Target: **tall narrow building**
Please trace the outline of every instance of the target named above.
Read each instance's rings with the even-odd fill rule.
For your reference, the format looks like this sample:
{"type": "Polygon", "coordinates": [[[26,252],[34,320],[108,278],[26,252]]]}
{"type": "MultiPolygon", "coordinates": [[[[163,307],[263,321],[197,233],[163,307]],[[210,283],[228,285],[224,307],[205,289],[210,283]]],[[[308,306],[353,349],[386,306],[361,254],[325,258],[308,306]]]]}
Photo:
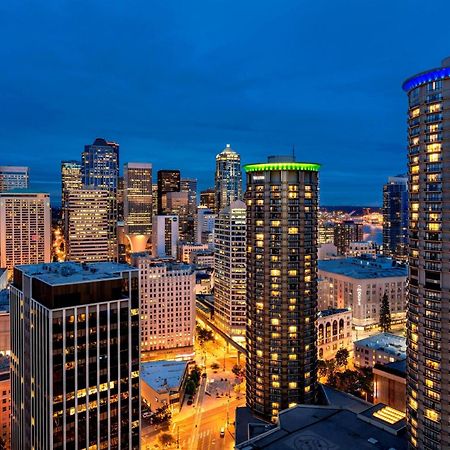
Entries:
{"type": "Polygon", "coordinates": [[[342,255],[346,255],[349,249],[351,243],[356,242],[361,242],[363,239],[363,224],[355,222],[352,220],[345,220],[344,222],[338,223],[334,226],[334,244],[337,248],[338,254],[342,255]]]}
{"type": "Polygon", "coordinates": [[[112,142],[107,142],[105,139],[97,138],[92,145],[86,145],[82,157],[82,182],[84,187],[107,191],[109,200],[108,213],[108,240],[110,259],[116,261],[118,257],[117,236],[117,223],[118,219],[117,196],[119,169],[119,144],[112,142]]]}
{"type": "Polygon", "coordinates": [[[12,270],[14,266],[21,264],[27,264],[51,261],[51,212],[49,195],[42,193],[30,193],[26,190],[20,191],[0,193],[0,266],[12,270]]]}
{"type": "Polygon", "coordinates": [[[147,243],[151,236],[152,220],[152,165],[148,163],[126,163],[124,166],[124,219],[125,233],[129,241],[132,252],[140,252],[146,250],[147,243]]]}
{"type": "Polygon", "coordinates": [[[139,324],[139,287],[138,270],[126,265],[111,263],[78,264],[71,262],[16,266],[10,293],[11,315],[11,441],[13,450],[32,449],[87,449],[91,448],[140,449],[139,324]]]}
{"type": "Polygon", "coordinates": [[[153,216],[152,233],[152,255],[155,257],[171,257],[175,259],[177,256],[177,245],[179,238],[179,221],[178,216],[172,215],[153,216]]]}
{"type": "Polygon", "coordinates": [[[17,189],[27,189],[29,186],[29,168],[21,166],[0,166],[0,192],[4,192],[17,189]]]}
{"type": "Polygon", "coordinates": [[[450,174],[447,170],[450,160],[450,58],[446,58],[441,66],[416,75],[404,81],[403,88],[408,95],[409,219],[409,290],[407,320],[407,414],[410,447],[418,449],[450,449],[450,434],[447,429],[450,418],[450,405],[448,391],[450,383],[450,353],[448,344],[450,336],[450,231],[449,227],[450,207],[448,200],[450,196],[450,174]]]}
{"type": "Polygon", "coordinates": [[[215,211],[217,212],[228,206],[234,200],[242,199],[242,177],[240,155],[231,149],[230,145],[228,143],[226,148],[216,156],[215,189],[216,200],[215,205],[215,211]]]}
{"type": "Polygon", "coordinates": [[[157,173],[157,177],[158,193],[157,197],[158,211],[158,215],[168,214],[167,207],[167,192],[180,192],[180,170],[159,170],[157,173]]]}
{"type": "Polygon", "coordinates": [[[318,171],[321,165],[310,163],[295,162],[292,157],[270,157],[267,163],[245,165],[247,180],[246,202],[247,206],[247,348],[248,353],[246,370],[247,386],[247,405],[256,415],[268,420],[275,420],[281,410],[299,404],[310,404],[315,402],[317,387],[317,349],[316,345],[317,287],[318,171]]]}
{"type": "Polygon", "coordinates": [[[109,197],[108,191],[92,189],[80,189],[69,192],[67,199],[66,220],[66,260],[78,262],[85,262],[108,261],[112,260],[109,250],[108,229],[108,219],[109,197]]]}
{"type": "Polygon", "coordinates": [[[388,182],[384,185],[383,190],[383,250],[384,254],[391,256],[397,259],[407,259],[408,209],[408,179],[406,175],[399,175],[397,176],[388,178],[388,182]]]}
{"type": "Polygon", "coordinates": [[[188,212],[191,216],[195,215],[197,208],[197,178],[181,178],[180,185],[180,192],[188,192],[188,212]]]}
{"type": "Polygon", "coordinates": [[[61,161],[61,215],[63,227],[64,240],[66,244],[66,254],[67,252],[68,230],[68,215],[67,211],[68,205],[68,198],[70,193],[78,191],[82,188],[82,179],[81,162],[70,160],[70,161],[61,161]]]}
{"type": "Polygon", "coordinates": [[[242,200],[236,200],[219,212],[215,221],[214,242],[214,314],[217,325],[229,336],[237,341],[245,343],[246,315],[246,206],[242,200]]]}
{"type": "Polygon", "coordinates": [[[215,193],[215,189],[213,188],[209,188],[200,192],[200,206],[202,206],[212,211],[213,212],[215,212],[216,202],[215,193]]]}

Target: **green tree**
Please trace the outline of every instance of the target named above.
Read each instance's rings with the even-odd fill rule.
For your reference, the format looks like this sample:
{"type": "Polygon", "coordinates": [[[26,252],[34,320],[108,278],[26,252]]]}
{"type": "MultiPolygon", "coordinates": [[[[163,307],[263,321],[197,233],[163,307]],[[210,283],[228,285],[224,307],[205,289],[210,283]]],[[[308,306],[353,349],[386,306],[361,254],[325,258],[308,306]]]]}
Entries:
{"type": "Polygon", "coordinates": [[[346,367],[348,363],[349,353],[349,351],[345,348],[340,348],[336,353],[335,358],[337,367],[346,367]]]}
{"type": "Polygon", "coordinates": [[[197,366],[195,366],[192,370],[188,378],[194,382],[196,387],[199,385],[201,375],[201,371],[199,367],[197,366]]]}
{"type": "Polygon", "coordinates": [[[389,300],[387,293],[385,292],[382,298],[380,310],[380,314],[379,323],[380,329],[384,332],[389,332],[391,328],[391,316],[389,300]]]}
{"type": "Polygon", "coordinates": [[[193,395],[195,393],[196,387],[195,383],[192,379],[188,379],[185,386],[185,394],[189,395],[193,395]]]}
{"type": "Polygon", "coordinates": [[[175,440],[173,436],[169,433],[162,433],[159,437],[159,439],[161,443],[163,446],[167,446],[171,445],[175,443],[175,440]]]}
{"type": "Polygon", "coordinates": [[[318,362],[318,373],[320,378],[326,377],[328,373],[328,367],[326,361],[319,359],[318,362]]]}

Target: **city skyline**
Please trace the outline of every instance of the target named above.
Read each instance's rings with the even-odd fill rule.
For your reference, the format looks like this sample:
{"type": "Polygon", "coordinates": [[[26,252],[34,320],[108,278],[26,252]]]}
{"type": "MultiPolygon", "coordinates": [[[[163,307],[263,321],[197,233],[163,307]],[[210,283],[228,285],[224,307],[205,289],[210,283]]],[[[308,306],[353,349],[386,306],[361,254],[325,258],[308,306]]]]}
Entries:
{"type": "MultiPolygon", "coordinates": [[[[242,155],[242,164],[257,162],[270,154],[290,153],[294,144],[298,160],[315,160],[321,162],[321,204],[337,205],[345,194],[349,204],[382,205],[379,187],[387,177],[405,171],[404,122],[405,104],[399,87],[407,75],[431,66],[448,54],[448,31],[443,27],[434,30],[434,46],[420,40],[412,47],[406,36],[420,15],[417,0],[404,5],[381,2],[367,14],[355,0],[342,5],[305,4],[287,1],[275,11],[267,4],[230,5],[224,2],[200,3],[195,15],[184,5],[146,5],[140,2],[133,8],[101,2],[91,5],[87,15],[82,5],[58,5],[53,2],[27,9],[17,4],[2,4],[2,34],[8,44],[0,52],[9,69],[0,75],[0,84],[6,92],[1,120],[0,146],[3,150],[2,164],[30,165],[32,180],[54,197],[58,189],[60,160],[75,158],[86,143],[100,136],[120,142],[123,161],[151,162],[156,170],[174,167],[172,162],[179,159],[182,175],[198,178],[200,191],[213,184],[214,156],[228,142],[242,155]],[[96,42],[91,46],[88,30],[96,28],[96,42]],[[140,40],[132,39],[134,26],[140,27],[140,40]],[[233,33],[219,32],[233,24],[233,33]],[[21,27],[13,25],[20,19],[21,27]]],[[[449,5],[439,1],[442,14],[449,11],[449,5]]]]}

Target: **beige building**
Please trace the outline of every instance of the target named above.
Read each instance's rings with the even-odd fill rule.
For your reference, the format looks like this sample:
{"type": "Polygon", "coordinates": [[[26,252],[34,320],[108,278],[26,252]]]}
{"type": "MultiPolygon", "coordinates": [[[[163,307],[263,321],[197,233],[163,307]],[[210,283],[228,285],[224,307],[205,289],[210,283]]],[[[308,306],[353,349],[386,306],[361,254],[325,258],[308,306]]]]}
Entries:
{"type": "Polygon", "coordinates": [[[327,309],[319,312],[318,318],[316,323],[318,340],[318,355],[319,359],[326,360],[334,358],[338,350],[342,348],[347,349],[350,353],[353,349],[352,330],[352,312],[348,309],[327,309]]]}
{"type": "Polygon", "coordinates": [[[66,210],[67,218],[67,222],[66,260],[80,262],[109,261],[111,257],[108,239],[108,219],[109,195],[106,190],[84,189],[70,191],[67,196],[67,206],[66,210]]]}
{"type": "Polygon", "coordinates": [[[50,199],[48,194],[21,192],[0,193],[0,266],[11,270],[15,265],[51,262],[51,216],[50,199]]]}
{"type": "Polygon", "coordinates": [[[365,255],[370,255],[375,256],[377,252],[376,251],[376,247],[374,243],[369,241],[369,242],[362,241],[360,242],[350,242],[348,246],[347,256],[359,257],[365,255]]]}
{"type": "Polygon", "coordinates": [[[177,246],[179,238],[179,220],[178,216],[172,215],[158,215],[153,217],[152,228],[152,255],[155,257],[170,257],[175,259],[177,256],[177,246]]]}
{"type": "Polygon", "coordinates": [[[208,247],[209,248],[207,244],[189,243],[180,242],[178,245],[177,259],[181,262],[188,263],[186,264],[191,263],[191,257],[192,253],[202,250],[208,250],[208,247]]]}
{"type": "Polygon", "coordinates": [[[406,410],[406,360],[405,359],[385,364],[376,364],[373,369],[374,381],[374,404],[383,403],[397,410],[405,412],[406,410]]]}
{"type": "Polygon", "coordinates": [[[351,308],[353,317],[353,324],[356,329],[368,329],[378,326],[380,313],[380,308],[383,295],[387,293],[390,305],[392,323],[400,323],[405,321],[406,313],[406,283],[407,271],[406,267],[398,265],[389,258],[381,257],[375,258],[367,257],[347,258],[319,261],[319,309],[338,308],[351,308]]]}
{"type": "Polygon", "coordinates": [[[141,351],[145,352],[154,351],[165,351],[172,350],[172,354],[176,356],[192,353],[194,340],[195,320],[195,274],[191,266],[168,259],[158,259],[150,257],[147,253],[132,254],[132,264],[139,269],[140,281],[141,337],[141,351]]]}

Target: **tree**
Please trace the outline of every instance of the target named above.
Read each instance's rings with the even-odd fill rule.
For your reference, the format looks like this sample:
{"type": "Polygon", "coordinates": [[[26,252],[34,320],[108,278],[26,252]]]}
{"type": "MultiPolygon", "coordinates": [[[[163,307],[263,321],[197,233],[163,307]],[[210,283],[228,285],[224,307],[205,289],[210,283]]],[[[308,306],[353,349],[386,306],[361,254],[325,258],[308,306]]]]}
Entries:
{"type": "Polygon", "coordinates": [[[242,374],[242,370],[241,366],[236,364],[237,365],[234,365],[232,369],[232,373],[237,377],[241,375],[242,374]]]}
{"type": "Polygon", "coordinates": [[[195,366],[192,370],[189,376],[189,380],[193,381],[196,388],[199,384],[201,375],[201,371],[199,367],[197,366],[195,366]]]}
{"type": "Polygon", "coordinates": [[[349,353],[349,351],[345,348],[340,348],[336,353],[335,358],[337,367],[346,367],[348,363],[349,353]]]}
{"type": "Polygon", "coordinates": [[[195,383],[192,379],[188,379],[185,386],[185,393],[188,395],[192,395],[195,393],[196,387],[195,383]]]}
{"type": "Polygon", "coordinates": [[[318,362],[318,373],[320,378],[326,377],[328,373],[328,367],[326,361],[319,359],[318,362]]]}
{"type": "Polygon", "coordinates": [[[219,369],[220,366],[219,365],[217,362],[213,362],[215,363],[212,363],[210,367],[211,367],[211,369],[215,370],[219,369]]]}
{"type": "Polygon", "coordinates": [[[175,440],[173,436],[169,433],[162,433],[159,437],[159,439],[162,445],[165,446],[171,445],[174,444],[175,440]]]}
{"type": "Polygon", "coordinates": [[[379,323],[380,329],[384,332],[389,332],[391,328],[391,316],[389,300],[387,293],[385,292],[382,298],[380,310],[380,314],[379,323]]]}

